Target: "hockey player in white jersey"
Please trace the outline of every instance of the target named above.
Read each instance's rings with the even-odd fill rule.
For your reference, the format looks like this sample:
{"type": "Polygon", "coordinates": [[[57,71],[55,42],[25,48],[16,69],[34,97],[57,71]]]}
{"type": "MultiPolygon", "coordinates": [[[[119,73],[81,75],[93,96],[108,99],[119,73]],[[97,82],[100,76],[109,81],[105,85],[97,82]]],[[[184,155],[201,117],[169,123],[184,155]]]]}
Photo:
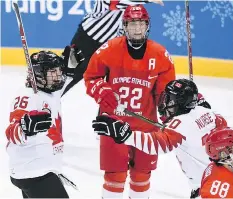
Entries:
{"type": "Polygon", "coordinates": [[[203,172],[210,162],[208,157],[205,152],[204,143],[206,137],[213,129],[227,126],[227,123],[223,117],[212,112],[211,109],[201,106],[197,106],[198,100],[198,90],[195,84],[191,81],[184,79],[179,79],[169,82],[166,87],[165,91],[161,94],[159,102],[158,110],[161,115],[166,118],[165,124],[166,128],[157,132],[149,132],[131,131],[129,124],[119,120],[114,116],[98,116],[93,122],[93,127],[98,134],[101,135],[111,136],[117,143],[124,143],[135,147],[151,155],[155,154],[168,152],[175,148],[176,156],[180,164],[182,170],[188,178],[193,190],[191,194],[190,199],[199,196],[199,189],[203,172]]]}
{"type": "Polygon", "coordinates": [[[66,86],[70,81],[75,72],[74,68],[78,66],[84,59],[81,52],[77,49],[67,46],[64,51],[61,57],[50,51],[42,51],[34,53],[30,57],[38,91],[37,93],[34,93],[31,85],[30,78],[27,78],[26,86],[16,94],[11,106],[9,122],[10,123],[6,130],[6,135],[8,142],[6,149],[9,156],[9,162],[11,181],[15,186],[21,189],[24,198],[67,198],[69,197],[61,181],[75,185],[61,174],[63,147],[61,105],[61,96],[66,86]]]}

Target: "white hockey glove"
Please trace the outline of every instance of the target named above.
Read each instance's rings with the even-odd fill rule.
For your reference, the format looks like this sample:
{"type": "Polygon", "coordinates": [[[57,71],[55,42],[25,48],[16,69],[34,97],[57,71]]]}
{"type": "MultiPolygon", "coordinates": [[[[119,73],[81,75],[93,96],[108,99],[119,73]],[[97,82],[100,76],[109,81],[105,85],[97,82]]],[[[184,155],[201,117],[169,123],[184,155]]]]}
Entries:
{"type": "Polygon", "coordinates": [[[67,76],[72,77],[75,75],[75,68],[79,66],[85,59],[83,54],[81,50],[75,47],[75,45],[71,45],[73,46],[66,46],[63,52],[61,57],[64,61],[65,66],[63,70],[63,71],[67,76]]]}
{"type": "Polygon", "coordinates": [[[123,143],[129,138],[132,133],[132,132],[128,123],[124,123],[120,120],[116,119],[112,116],[111,117],[104,115],[100,115],[102,116],[97,116],[95,120],[92,122],[92,127],[94,128],[94,132],[98,134],[98,135],[102,135],[112,137],[116,143],[120,144],[123,143]]]}

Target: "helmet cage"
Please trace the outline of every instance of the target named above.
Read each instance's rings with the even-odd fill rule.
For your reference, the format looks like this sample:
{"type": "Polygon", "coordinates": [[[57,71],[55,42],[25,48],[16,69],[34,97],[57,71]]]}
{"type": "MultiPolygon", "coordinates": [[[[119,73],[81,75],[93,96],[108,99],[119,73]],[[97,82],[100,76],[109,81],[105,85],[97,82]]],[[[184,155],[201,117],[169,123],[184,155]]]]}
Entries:
{"type": "Polygon", "coordinates": [[[163,91],[160,96],[159,101],[158,112],[159,110],[160,115],[167,117],[165,118],[172,117],[177,114],[176,113],[178,108],[178,104],[175,103],[174,98],[175,97],[171,97],[173,96],[168,94],[164,91],[163,91]]]}
{"type": "Polygon", "coordinates": [[[40,64],[34,65],[34,72],[37,84],[37,86],[47,92],[54,92],[60,90],[64,86],[66,79],[66,75],[62,74],[57,74],[56,72],[56,76],[49,76],[48,74],[49,70],[53,70],[55,68],[59,67],[59,68],[62,72],[63,64],[61,65],[57,64],[59,63],[54,63],[54,65],[51,65],[51,63],[45,62],[40,64]],[[50,79],[52,83],[50,83],[49,84],[48,79],[50,79]]]}
{"type": "MultiPolygon", "coordinates": [[[[33,71],[35,76],[36,84],[39,90],[41,90],[48,93],[54,92],[60,90],[64,86],[66,79],[66,75],[62,72],[64,69],[64,60],[54,53],[50,51],[41,51],[31,55],[31,59],[33,71]]],[[[31,84],[30,71],[28,71],[28,75],[27,82],[26,86],[32,87],[31,86],[31,84]]]]}
{"type": "MultiPolygon", "coordinates": [[[[129,45],[130,43],[132,47],[139,48],[144,44],[148,37],[150,28],[150,20],[149,15],[147,11],[144,6],[140,5],[135,5],[133,6],[128,6],[125,11],[123,17],[123,28],[128,41],[129,41],[129,45]],[[144,31],[145,31],[144,33],[142,32],[142,35],[140,39],[132,36],[134,34],[133,31],[136,31],[138,27],[134,29],[128,29],[129,22],[134,22],[136,23],[137,21],[141,22],[145,22],[145,24],[147,27],[144,31]],[[133,32],[130,32],[131,31],[133,32]]],[[[143,30],[142,29],[140,25],[141,31],[143,30]]]]}
{"type": "Polygon", "coordinates": [[[171,117],[175,116],[188,112],[192,109],[196,107],[197,103],[197,97],[194,93],[194,97],[190,95],[186,95],[184,91],[183,91],[178,94],[171,91],[168,92],[164,91],[161,94],[159,99],[158,110],[160,114],[161,115],[167,117],[171,117]]]}
{"type": "Polygon", "coordinates": [[[213,160],[218,163],[222,164],[223,165],[227,165],[233,168],[233,144],[231,147],[227,146],[226,145],[225,149],[222,150],[217,153],[215,157],[219,158],[218,159],[214,159],[210,158],[213,160]]]}
{"type": "Polygon", "coordinates": [[[123,21],[123,28],[127,39],[131,45],[132,46],[138,48],[136,47],[141,47],[146,41],[148,39],[150,28],[150,24],[149,20],[135,19],[131,19],[133,20],[129,20],[123,21]],[[131,22],[137,22],[135,21],[143,22],[141,21],[145,21],[147,27],[144,34],[141,35],[143,36],[139,39],[135,38],[132,36],[131,37],[130,31],[136,31],[134,30],[129,30],[128,27],[128,23],[131,22]]]}

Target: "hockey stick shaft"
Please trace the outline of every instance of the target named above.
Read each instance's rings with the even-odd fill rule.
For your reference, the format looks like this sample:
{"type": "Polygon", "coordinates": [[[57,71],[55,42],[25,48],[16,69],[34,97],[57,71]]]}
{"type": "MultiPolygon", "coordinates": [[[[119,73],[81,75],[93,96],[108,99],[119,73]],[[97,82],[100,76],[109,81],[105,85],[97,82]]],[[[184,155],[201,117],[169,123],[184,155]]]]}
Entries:
{"type": "Polygon", "coordinates": [[[191,36],[191,29],[190,27],[191,21],[190,17],[189,2],[188,0],[185,0],[185,5],[186,19],[186,23],[187,39],[187,44],[188,56],[189,72],[189,78],[192,82],[193,80],[193,72],[192,57],[192,53],[191,36]]]}
{"type": "Polygon", "coordinates": [[[123,110],[124,113],[136,118],[137,118],[148,123],[160,128],[163,129],[165,128],[165,125],[162,124],[149,119],[143,116],[130,111],[126,109],[123,110]]]}
{"type": "Polygon", "coordinates": [[[36,82],[32,66],[30,56],[28,50],[27,42],[25,33],[21,16],[19,10],[18,4],[17,3],[13,3],[14,10],[15,12],[18,25],[21,38],[22,45],[24,52],[25,57],[27,64],[30,80],[31,85],[34,92],[35,93],[37,93],[38,92],[36,84],[36,82]]]}

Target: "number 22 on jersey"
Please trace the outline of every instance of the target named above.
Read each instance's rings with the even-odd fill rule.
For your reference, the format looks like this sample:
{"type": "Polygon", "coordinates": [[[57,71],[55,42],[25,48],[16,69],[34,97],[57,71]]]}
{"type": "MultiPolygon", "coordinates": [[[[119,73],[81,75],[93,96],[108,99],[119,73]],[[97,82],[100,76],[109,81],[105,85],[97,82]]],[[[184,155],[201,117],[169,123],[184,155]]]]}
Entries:
{"type": "Polygon", "coordinates": [[[132,88],[126,87],[122,87],[119,89],[120,99],[120,104],[124,105],[125,108],[129,108],[127,107],[129,106],[134,109],[140,109],[141,107],[141,101],[140,101],[142,97],[142,88],[132,88]]]}

